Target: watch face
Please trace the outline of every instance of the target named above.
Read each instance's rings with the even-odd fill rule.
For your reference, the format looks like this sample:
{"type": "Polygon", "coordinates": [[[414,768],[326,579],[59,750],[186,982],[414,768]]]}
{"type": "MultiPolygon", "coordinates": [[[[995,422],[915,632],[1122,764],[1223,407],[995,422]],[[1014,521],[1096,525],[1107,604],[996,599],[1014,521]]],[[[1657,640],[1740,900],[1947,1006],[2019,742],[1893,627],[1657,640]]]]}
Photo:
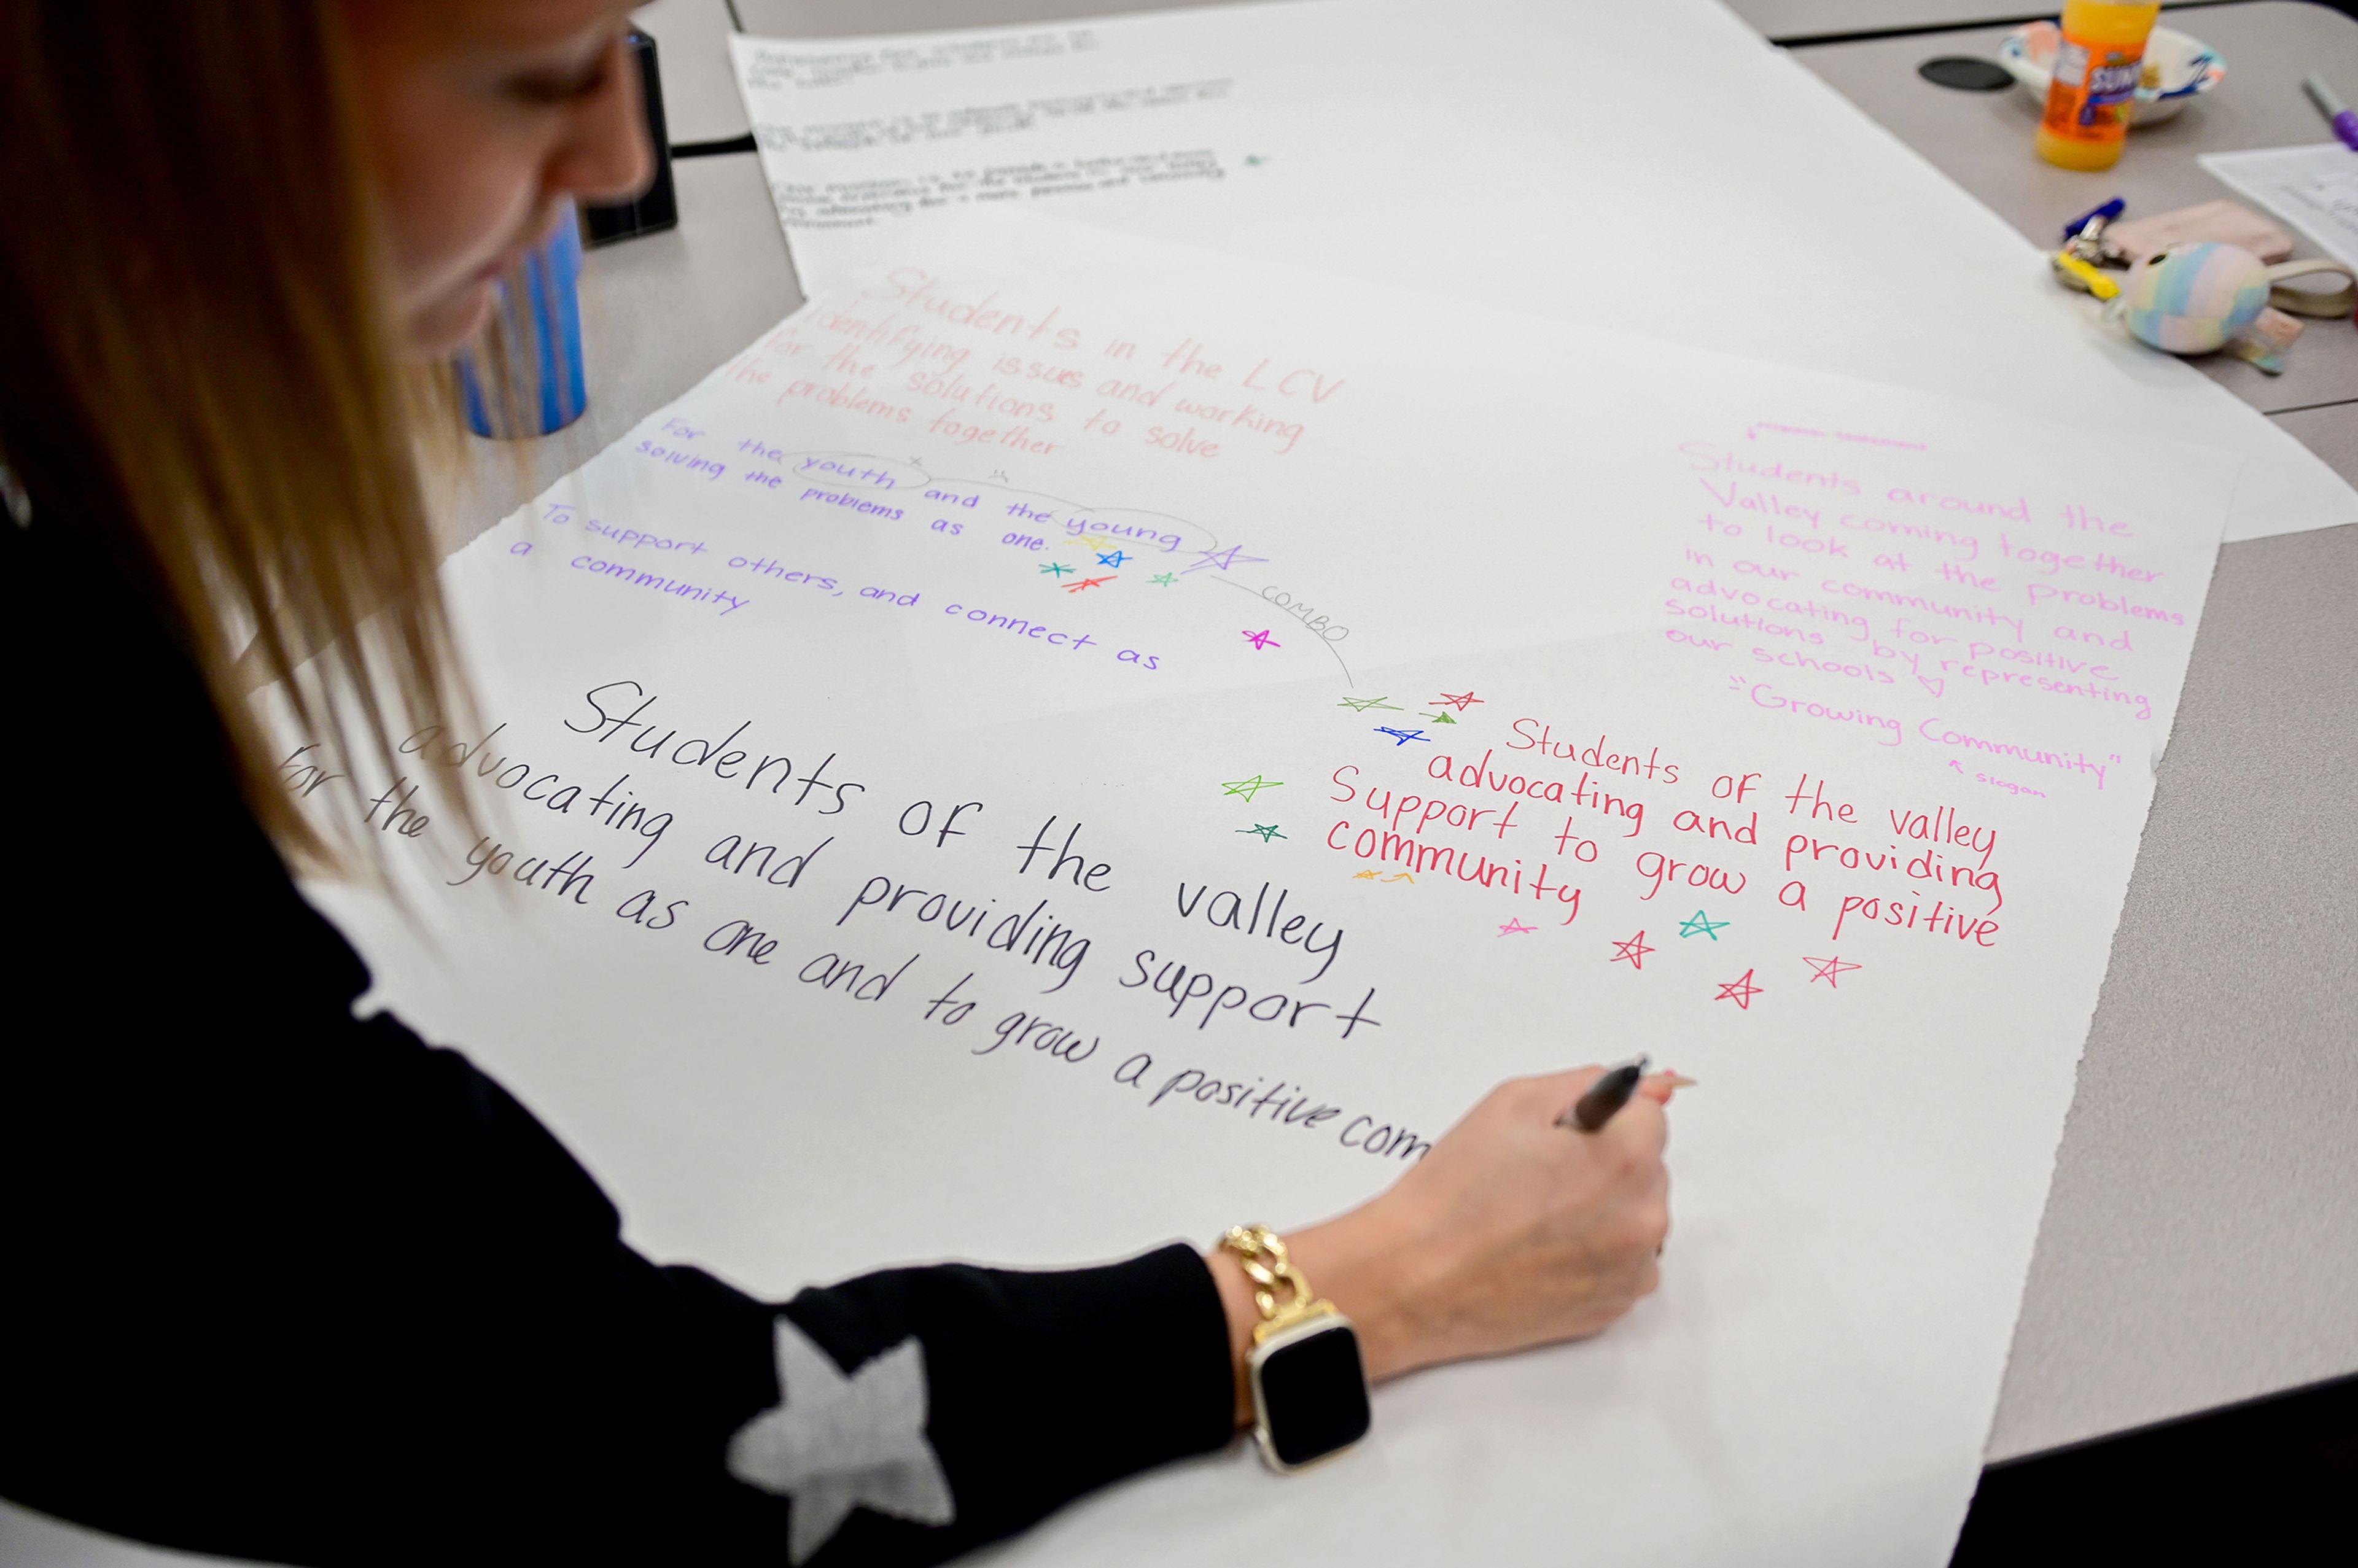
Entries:
{"type": "Polygon", "coordinates": [[[1260,1435],[1270,1457],[1282,1468],[1297,1468],[1350,1445],[1367,1433],[1371,1422],[1368,1391],[1357,1337],[1347,1320],[1337,1316],[1295,1328],[1259,1347],[1254,1356],[1253,1372],[1260,1435]]]}

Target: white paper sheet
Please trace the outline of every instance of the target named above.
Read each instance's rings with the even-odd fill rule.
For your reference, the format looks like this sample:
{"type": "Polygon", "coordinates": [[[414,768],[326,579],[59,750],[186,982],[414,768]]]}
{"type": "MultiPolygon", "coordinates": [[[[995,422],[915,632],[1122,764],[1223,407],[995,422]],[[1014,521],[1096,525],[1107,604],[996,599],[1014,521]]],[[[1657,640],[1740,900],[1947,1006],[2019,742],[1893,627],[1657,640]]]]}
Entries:
{"type": "Polygon", "coordinates": [[[1293,1],[1056,25],[807,41],[734,38],[741,87],[806,287],[820,288],[891,252],[895,215],[936,202],[1041,200],[1063,216],[1789,363],[1995,401],[2058,422],[2234,448],[2248,459],[2225,535],[2231,540],[2358,521],[2358,493],[2268,419],[2188,367],[2110,333],[2076,311],[2032,245],[1813,76],[1708,0],[1293,1]]]}
{"type": "Polygon", "coordinates": [[[892,1261],[957,1256],[1041,1265],[1099,1259],[1249,1218],[1299,1225],[1367,1197],[1500,1076],[1644,1051],[1701,1080],[1675,1107],[1675,1226],[1660,1293],[1596,1341],[1419,1377],[1379,1391],[1375,1437],[1347,1462],[1281,1482],[1237,1449],[1090,1498],[1008,1550],[1036,1563],[1204,1563],[1282,1536],[1325,1561],[1560,1563],[1576,1514],[1584,1560],[1640,1563],[1942,1563],[1971,1493],[2061,1127],[2234,480],[2232,458],[2092,437],[1995,408],[1497,313],[1011,213],[912,224],[894,266],[814,303],[451,562],[446,580],[478,671],[489,737],[416,737],[415,774],[366,784],[370,824],[396,835],[436,808],[418,781],[456,757],[498,813],[490,841],[391,845],[423,903],[425,936],[348,889],[320,892],[376,966],[380,997],[508,1082],[609,1184],[638,1244],[772,1293],[892,1261]]]}
{"type": "Polygon", "coordinates": [[[2201,166],[2232,188],[2293,225],[2335,259],[2358,268],[2358,153],[2334,141],[2318,145],[2201,155],[2201,166]]]}

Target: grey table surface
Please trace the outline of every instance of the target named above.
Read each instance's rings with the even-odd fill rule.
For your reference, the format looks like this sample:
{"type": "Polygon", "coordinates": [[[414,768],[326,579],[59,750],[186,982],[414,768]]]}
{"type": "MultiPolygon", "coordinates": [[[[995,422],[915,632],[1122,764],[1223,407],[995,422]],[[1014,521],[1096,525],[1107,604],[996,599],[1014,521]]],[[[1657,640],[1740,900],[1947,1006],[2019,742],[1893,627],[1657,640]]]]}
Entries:
{"type": "MultiPolygon", "coordinates": [[[[1947,55],[1993,56],[2007,28],[1992,27],[1794,49],[1794,56],[2027,236],[2050,247],[2059,242],[2063,224],[2116,194],[2126,200],[2128,218],[2157,214],[2214,199],[2241,199],[2199,166],[2198,154],[2330,141],[2330,132],[2299,87],[2304,74],[2318,71],[2358,92],[2358,21],[2301,0],[2251,0],[2180,10],[2170,22],[2219,49],[2229,72],[2223,87],[2167,122],[2134,132],[2120,165],[2101,174],[2067,171],[2047,164],[2032,150],[2039,102],[2018,89],[1989,93],[1959,92],[1925,81],[1915,69],[1924,59],[1947,55]]],[[[2346,321],[2312,321],[2287,357],[2286,373],[2273,377],[2243,361],[2214,354],[2191,362],[2245,400],[2270,414],[2358,399],[2358,332],[2346,321]]],[[[2297,236],[2295,257],[2321,255],[2315,244],[2297,236]]],[[[2358,483],[2358,469],[2343,466],[2342,474],[2358,483]]]]}
{"type": "MultiPolygon", "coordinates": [[[[2358,948],[2345,928],[2305,912],[2358,887],[2358,679],[2348,634],[2358,596],[2358,526],[2225,546],[2081,1073],[1987,1454],[2002,1460],[2358,1370],[2358,948]]],[[[755,159],[746,154],[679,163],[682,229],[591,253],[592,412],[576,430],[496,470],[461,529],[472,532],[675,396],[793,307],[800,297],[755,159]]],[[[2041,185],[2047,174],[2013,105],[1922,85],[1912,66],[1935,49],[1922,38],[1802,49],[1796,55],[1999,211],[2044,229],[2047,207],[2079,200],[2041,185]],[[1889,107],[1925,92],[1921,114],[1889,107]]],[[[2280,111],[2272,79],[2302,56],[2358,48],[2358,23],[2288,0],[2196,11],[2189,29],[2220,40],[2234,73],[2220,100],[2180,117],[2234,140],[2142,143],[2122,165],[2123,189],[2156,191],[2145,211],[2216,193],[2191,166],[2191,148],[2315,139],[2318,125],[2280,111]]],[[[734,0],[746,29],[795,37],[1012,22],[1139,9],[1107,0],[734,0]]],[[[643,14],[661,40],[675,117],[719,127],[723,103],[743,125],[725,59],[728,0],[665,0],[643,14]]],[[[2275,415],[2343,473],[2358,477],[2358,403],[2275,415]]],[[[2319,322],[2292,351],[2306,356],[2348,325],[2319,322]]]]}
{"type": "MultiPolygon", "coordinates": [[[[2060,0],[1722,0],[1766,38],[1780,42],[1860,33],[1962,27],[2023,18],[2041,12],[2053,16],[2061,8],[2060,0]]],[[[2167,9],[2194,4],[2199,0],[2161,0],[2167,9]]]]}

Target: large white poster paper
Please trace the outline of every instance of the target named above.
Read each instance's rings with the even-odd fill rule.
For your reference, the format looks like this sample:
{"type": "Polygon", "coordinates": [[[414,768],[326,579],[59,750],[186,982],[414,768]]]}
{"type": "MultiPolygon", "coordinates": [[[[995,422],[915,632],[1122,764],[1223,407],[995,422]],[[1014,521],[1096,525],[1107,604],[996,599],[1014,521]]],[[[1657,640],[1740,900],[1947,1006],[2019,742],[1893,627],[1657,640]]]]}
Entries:
{"type": "MultiPolygon", "coordinates": [[[[1010,1549],[1037,1563],[1201,1563],[1284,1538],[1328,1561],[1563,1563],[1574,1511],[1585,1560],[1637,1563],[1941,1563],[1972,1489],[2071,1084],[2203,596],[2233,465],[2201,453],[2109,444],[1983,406],[1501,315],[1013,216],[909,228],[898,264],[815,302],[452,562],[447,581],[480,673],[484,731],[413,736],[401,778],[367,780],[354,804],[416,885],[426,935],[355,892],[321,892],[376,964],[381,996],[431,1035],[465,1045],[552,1123],[619,1196],[635,1241],[771,1293],[893,1260],[962,1256],[1039,1265],[1098,1259],[1249,1218],[1300,1224],[1375,1193],[1501,1076],[1645,1051],[1702,1080],[1675,1108],[1675,1228],[1661,1293],[1598,1341],[1416,1378],[1379,1392],[1376,1438],[1347,1461],[1280,1483],[1237,1451],[1091,1498],[1010,1549]],[[499,813],[490,838],[438,852],[427,775],[452,768],[499,813]]],[[[301,753],[287,782],[344,810],[301,753]]]]}
{"type": "Polygon", "coordinates": [[[891,255],[900,219],[932,208],[1031,200],[1092,222],[1775,361],[2003,403],[2039,418],[2233,448],[2248,459],[2225,536],[2242,538],[2358,521],[2358,493],[2267,418],[2189,368],[2097,326],[2084,301],[2057,289],[2037,247],[1711,0],[1496,0],[1443,6],[1424,0],[1293,0],[1049,26],[822,40],[732,39],[747,111],[806,287],[824,290],[853,268],[891,255]]]}

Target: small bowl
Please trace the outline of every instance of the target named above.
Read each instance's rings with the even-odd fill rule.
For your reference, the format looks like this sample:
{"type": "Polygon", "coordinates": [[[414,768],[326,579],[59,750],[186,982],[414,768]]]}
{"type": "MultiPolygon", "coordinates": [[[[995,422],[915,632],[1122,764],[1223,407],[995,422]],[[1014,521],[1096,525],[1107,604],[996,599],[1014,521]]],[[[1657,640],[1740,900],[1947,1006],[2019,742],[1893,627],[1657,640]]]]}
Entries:
{"type": "MultiPolygon", "coordinates": [[[[2128,118],[2132,125],[2158,123],[2173,116],[2188,103],[2216,88],[2226,73],[2223,61],[2212,49],[2197,39],[2166,26],[2154,27],[2145,54],[2145,73],[2128,118]]],[[[1996,59],[2021,87],[2043,102],[2050,86],[2053,60],[2061,38],[2056,23],[2039,20],[2016,28],[2000,45],[1996,59]]]]}

